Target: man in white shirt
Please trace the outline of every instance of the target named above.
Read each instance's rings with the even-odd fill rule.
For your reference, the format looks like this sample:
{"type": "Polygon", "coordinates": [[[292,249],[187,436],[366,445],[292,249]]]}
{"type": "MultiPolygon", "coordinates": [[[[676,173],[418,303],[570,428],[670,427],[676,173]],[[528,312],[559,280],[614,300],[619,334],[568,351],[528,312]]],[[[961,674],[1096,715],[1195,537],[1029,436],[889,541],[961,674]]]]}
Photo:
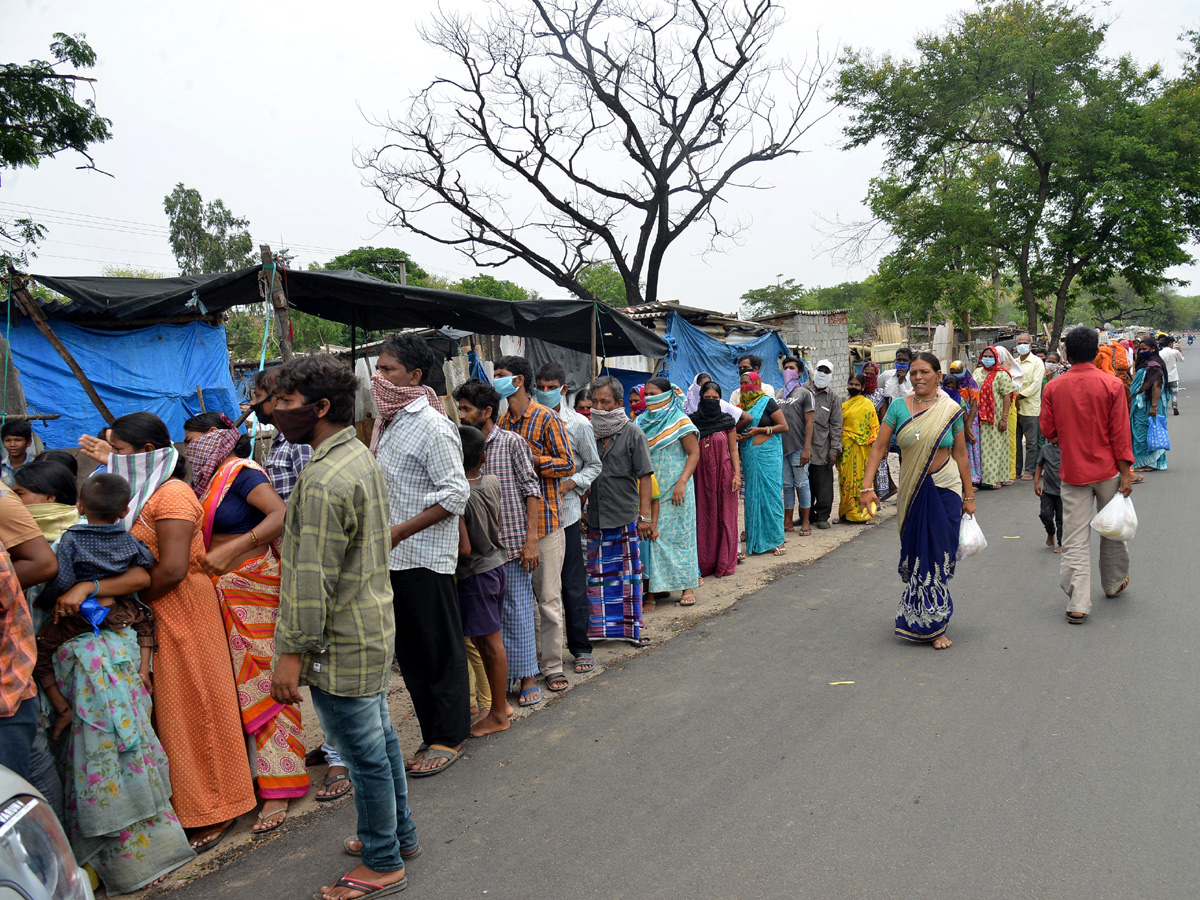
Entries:
{"type": "Polygon", "coordinates": [[[737,362],[739,373],[739,384],[731,393],[729,401],[734,407],[739,407],[740,395],[740,381],[741,377],[750,372],[759,373],[762,363],[762,358],[756,355],[748,354],[739,358],[737,362]]]}
{"type": "Polygon", "coordinates": [[[1159,354],[1166,365],[1168,386],[1170,393],[1173,415],[1180,415],[1177,403],[1179,386],[1178,362],[1184,359],[1183,354],[1174,345],[1174,338],[1169,335],[1162,339],[1159,354]]]}
{"type": "Polygon", "coordinates": [[[896,350],[893,369],[887,372],[882,379],[881,386],[887,395],[893,400],[910,395],[913,390],[908,374],[912,356],[911,348],[904,347],[896,350]]]}
{"type": "Polygon", "coordinates": [[[1017,470],[1021,480],[1033,480],[1038,458],[1039,420],[1045,368],[1043,361],[1031,352],[1031,335],[1027,333],[1018,334],[1015,350],[1016,359],[1023,375],[1017,394],[1018,429],[1017,434],[1017,470]],[[1022,455],[1022,442],[1024,442],[1024,452],[1022,455]]]}

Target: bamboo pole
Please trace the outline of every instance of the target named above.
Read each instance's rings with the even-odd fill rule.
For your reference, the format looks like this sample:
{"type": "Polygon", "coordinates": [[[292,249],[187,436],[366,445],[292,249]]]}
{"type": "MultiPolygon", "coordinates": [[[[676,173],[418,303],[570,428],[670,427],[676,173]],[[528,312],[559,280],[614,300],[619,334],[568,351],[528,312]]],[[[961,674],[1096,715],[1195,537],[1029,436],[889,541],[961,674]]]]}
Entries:
{"type": "Polygon", "coordinates": [[[280,355],[284,363],[289,362],[293,357],[291,338],[291,330],[290,309],[283,286],[283,281],[278,268],[278,262],[272,254],[269,245],[263,244],[260,248],[260,255],[264,267],[274,265],[273,278],[265,269],[260,274],[260,291],[264,298],[270,302],[274,310],[279,326],[280,355]]]}

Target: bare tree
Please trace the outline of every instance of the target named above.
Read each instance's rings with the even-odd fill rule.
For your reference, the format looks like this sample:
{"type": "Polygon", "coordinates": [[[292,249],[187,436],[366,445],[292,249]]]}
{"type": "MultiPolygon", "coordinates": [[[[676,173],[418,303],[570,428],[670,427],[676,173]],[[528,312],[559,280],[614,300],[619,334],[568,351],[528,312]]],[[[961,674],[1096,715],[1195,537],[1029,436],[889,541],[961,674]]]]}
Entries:
{"type": "Polygon", "coordinates": [[[410,99],[404,116],[376,122],[386,129],[386,142],[357,161],[394,211],[387,223],[458,248],[478,266],[494,266],[521,259],[552,282],[582,297],[592,296],[579,277],[589,264],[610,259],[623,279],[629,305],[657,300],[664,255],[685,230],[701,222],[714,250],[739,236],[746,226],[726,223],[713,207],[731,188],[764,188],[747,170],[756,164],[797,154],[802,135],[820,118],[807,115],[829,65],[819,54],[797,65],[767,56],[767,47],[783,20],[779,0],[498,0],[488,21],[442,11],[420,35],[455,58],[458,74],[438,78],[410,99]]]}

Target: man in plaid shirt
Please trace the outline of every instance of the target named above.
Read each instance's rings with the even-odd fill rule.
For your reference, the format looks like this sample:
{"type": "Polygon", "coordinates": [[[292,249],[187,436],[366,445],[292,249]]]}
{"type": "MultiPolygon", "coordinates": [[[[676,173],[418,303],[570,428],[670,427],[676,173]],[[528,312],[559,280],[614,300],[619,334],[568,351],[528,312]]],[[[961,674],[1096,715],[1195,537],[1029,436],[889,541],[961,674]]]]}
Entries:
{"type": "Polygon", "coordinates": [[[522,356],[504,356],[495,363],[495,388],[508,402],[508,409],[499,421],[500,428],[518,433],[529,445],[542,493],[538,518],[539,553],[542,561],[533,574],[534,591],[537,597],[538,653],[547,688],[555,693],[569,686],[563,670],[564,614],[561,586],[561,574],[566,544],[565,540],[561,482],[573,475],[575,467],[568,437],[562,423],[555,414],[531,398],[534,383],[532,367],[522,356]]]}

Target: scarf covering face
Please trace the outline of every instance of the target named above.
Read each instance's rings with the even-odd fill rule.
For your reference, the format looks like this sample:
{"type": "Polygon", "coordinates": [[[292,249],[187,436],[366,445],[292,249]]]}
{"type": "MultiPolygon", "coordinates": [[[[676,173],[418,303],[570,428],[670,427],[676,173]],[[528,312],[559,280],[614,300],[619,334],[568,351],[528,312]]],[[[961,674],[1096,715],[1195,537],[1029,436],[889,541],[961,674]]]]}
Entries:
{"type": "Polygon", "coordinates": [[[1002,367],[1001,357],[994,346],[988,346],[980,355],[981,360],[980,364],[987,374],[980,388],[981,392],[979,404],[979,417],[981,422],[994,423],[996,419],[996,410],[993,383],[997,374],[1001,371],[1002,367]],[[981,359],[988,354],[992,355],[995,361],[991,367],[985,367],[981,359]]]}
{"type": "Polygon", "coordinates": [[[784,371],[784,397],[786,398],[790,396],[793,390],[801,384],[801,379],[799,374],[790,369],[784,371]]]}
{"type": "Polygon", "coordinates": [[[28,505],[26,508],[47,541],[52,544],[69,528],[78,522],[79,516],[77,507],[68,504],[56,503],[39,503],[28,505]]]}
{"type": "Polygon", "coordinates": [[[222,463],[230,457],[240,438],[240,433],[235,429],[229,427],[211,431],[188,444],[185,449],[185,455],[192,472],[192,488],[197,497],[202,499],[213,476],[222,463]]]}
{"type": "Polygon", "coordinates": [[[162,484],[171,478],[179,460],[179,453],[173,446],[148,452],[126,455],[110,454],[108,461],[108,472],[122,477],[130,484],[131,494],[129,513],[121,520],[126,530],[130,529],[146,503],[162,484]]]}
{"type": "Polygon", "coordinates": [[[748,411],[753,408],[764,394],[761,377],[758,373],[750,372],[743,380],[740,392],[739,403],[742,409],[748,411]]]}
{"type": "Polygon", "coordinates": [[[619,406],[612,410],[603,410],[593,406],[590,419],[595,437],[602,440],[614,436],[624,429],[631,421],[627,415],[623,406],[619,406]]]}
{"type": "Polygon", "coordinates": [[[878,371],[874,364],[868,364],[863,367],[862,375],[863,383],[863,394],[869,397],[878,391],[878,371]]]}
{"type": "Polygon", "coordinates": [[[369,448],[372,455],[376,454],[381,435],[401,409],[423,397],[429,401],[430,407],[446,415],[445,411],[434,390],[427,385],[413,386],[397,386],[376,372],[372,377],[370,388],[376,407],[376,414],[369,448]]]}
{"type": "Polygon", "coordinates": [[[962,380],[957,376],[948,375],[943,378],[942,385],[942,390],[956,402],[960,405],[962,404],[962,398],[958,387],[952,389],[947,386],[949,379],[953,377],[960,381],[962,380]]]}
{"type": "Polygon", "coordinates": [[[638,416],[645,412],[647,406],[644,395],[645,384],[639,384],[632,388],[630,394],[630,407],[634,416],[638,416]]]}
{"type": "Polygon", "coordinates": [[[698,430],[698,436],[702,439],[716,433],[732,429],[736,424],[732,416],[722,410],[719,398],[702,398],[696,411],[691,414],[691,420],[698,430]]]}
{"type": "Polygon", "coordinates": [[[698,430],[683,410],[683,392],[672,383],[671,389],[660,394],[647,396],[645,400],[647,410],[639,418],[637,423],[646,435],[650,450],[665,447],[689,434],[697,434],[698,430]]]}

